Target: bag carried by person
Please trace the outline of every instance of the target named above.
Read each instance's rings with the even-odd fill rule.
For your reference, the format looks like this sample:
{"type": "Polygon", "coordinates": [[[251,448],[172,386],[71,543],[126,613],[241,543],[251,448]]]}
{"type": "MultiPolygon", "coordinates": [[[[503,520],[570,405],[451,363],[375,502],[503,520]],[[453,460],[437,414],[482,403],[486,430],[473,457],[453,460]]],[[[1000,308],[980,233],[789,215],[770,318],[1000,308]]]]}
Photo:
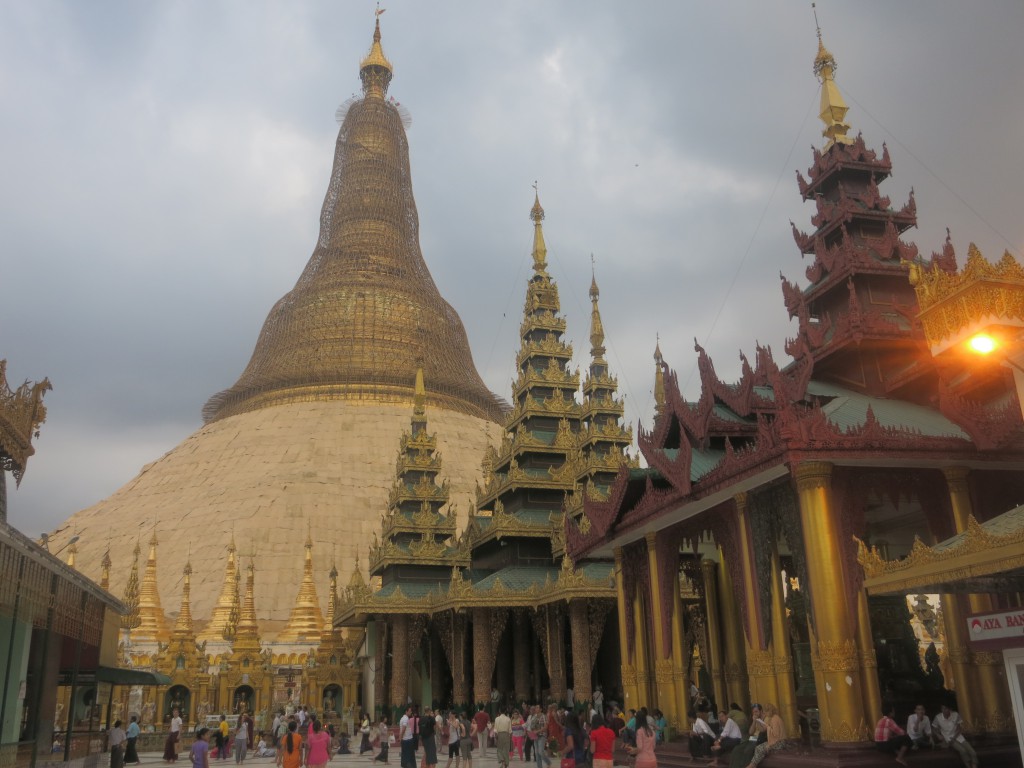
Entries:
{"type": "Polygon", "coordinates": [[[560,764],[560,768],[576,768],[576,762],[574,757],[570,756],[562,757],[560,764]]]}

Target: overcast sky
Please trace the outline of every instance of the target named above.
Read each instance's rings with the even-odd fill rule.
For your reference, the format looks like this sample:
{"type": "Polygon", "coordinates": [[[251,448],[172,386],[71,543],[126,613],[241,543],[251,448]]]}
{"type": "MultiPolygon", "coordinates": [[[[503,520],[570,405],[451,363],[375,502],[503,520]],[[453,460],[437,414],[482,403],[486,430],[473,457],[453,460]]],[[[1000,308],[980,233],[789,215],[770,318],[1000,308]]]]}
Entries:
{"type": "MultiPolygon", "coordinates": [[[[203,402],[240,376],[269,307],[292,287],[313,250],[336,137],[335,108],[358,90],[357,66],[371,43],[372,2],[11,2],[0,3],[0,358],[7,357],[10,383],[50,376],[49,413],[20,490],[9,483],[10,521],[32,536],[109,494],[200,426],[203,402]]],[[[619,378],[630,422],[651,423],[655,334],[668,361],[695,395],[693,339],[701,339],[725,379],[738,375],[738,352],[768,342],[782,361],[784,339],[793,333],[779,292],[779,272],[807,284],[788,221],[810,231],[810,208],[800,202],[794,173],[811,165],[811,145],[821,146],[813,16],[808,2],[410,2],[386,2],[382,43],[396,70],[390,93],[412,112],[409,142],[423,253],[440,289],[466,324],[478,370],[494,392],[508,398],[530,257],[532,182],[539,180],[549,258],[580,367],[588,363],[590,254],[595,258],[611,365],[619,378]]],[[[850,106],[848,120],[877,151],[888,141],[895,174],[882,188],[899,207],[915,187],[920,227],[908,234],[926,255],[941,246],[948,225],[960,256],[974,240],[992,260],[1024,243],[1024,45],[1024,3],[821,1],[818,10],[826,45],[838,59],[837,83],[850,106]]]]}

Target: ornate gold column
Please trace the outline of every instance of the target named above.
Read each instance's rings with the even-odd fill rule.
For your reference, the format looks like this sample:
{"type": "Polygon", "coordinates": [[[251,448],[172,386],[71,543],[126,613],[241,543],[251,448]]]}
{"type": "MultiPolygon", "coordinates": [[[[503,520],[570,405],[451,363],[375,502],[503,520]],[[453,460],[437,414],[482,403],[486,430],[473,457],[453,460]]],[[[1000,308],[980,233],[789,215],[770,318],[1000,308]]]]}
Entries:
{"type": "Polygon", "coordinates": [[[719,558],[718,579],[725,661],[724,668],[724,678],[729,703],[736,702],[746,711],[751,703],[746,670],[746,663],[742,623],[729,570],[725,561],[723,549],[719,548],[719,558]]]}
{"type": "Polygon", "coordinates": [[[624,709],[640,707],[640,703],[637,685],[636,665],[633,661],[634,655],[630,653],[629,639],[627,633],[627,611],[632,611],[632,605],[627,603],[622,572],[623,560],[621,546],[614,549],[614,571],[617,596],[616,600],[621,664],[621,675],[624,692],[624,709]]]}
{"type": "Polygon", "coordinates": [[[491,684],[491,673],[493,669],[493,662],[491,658],[490,611],[486,608],[472,608],[473,636],[473,688],[474,704],[490,702],[491,684]]]}
{"type": "Polygon", "coordinates": [[[410,694],[409,687],[409,636],[410,632],[408,615],[402,614],[396,614],[391,617],[389,631],[392,644],[392,658],[390,703],[393,708],[404,708],[410,694]]]}
{"type": "Polygon", "coordinates": [[[530,699],[529,682],[529,665],[530,655],[528,618],[519,609],[513,615],[513,682],[516,702],[521,702],[530,699]]]}
{"type": "Polygon", "coordinates": [[[688,715],[689,703],[689,682],[686,678],[686,666],[683,649],[683,610],[679,575],[677,572],[672,581],[672,599],[673,603],[672,626],[672,650],[673,676],[675,683],[675,702],[676,720],[668,722],[675,726],[679,732],[684,732],[690,728],[688,715]]]}
{"type": "Polygon", "coordinates": [[[558,606],[550,605],[546,608],[549,638],[548,643],[548,653],[549,675],[552,698],[559,702],[564,701],[567,693],[567,679],[565,667],[564,613],[558,606]]]}
{"type": "Polygon", "coordinates": [[[871,734],[866,720],[861,690],[859,656],[852,623],[855,606],[848,605],[842,568],[841,527],[831,493],[832,464],[825,462],[802,462],[795,469],[812,607],[812,656],[819,706],[822,711],[822,737],[825,742],[860,742],[868,739],[871,734]]]}
{"type": "MultiPolygon", "coordinates": [[[[970,653],[966,642],[964,649],[972,669],[967,678],[970,682],[963,688],[977,688],[968,694],[974,699],[975,730],[996,733],[1008,731],[1013,728],[1013,720],[1006,715],[1012,711],[1002,654],[998,651],[970,653]]],[[[969,470],[965,467],[948,467],[943,469],[949,492],[955,527],[958,534],[967,530],[969,518],[973,512],[968,483],[969,470]]],[[[993,610],[993,604],[990,594],[972,594],[967,596],[966,602],[970,613],[985,613],[993,610]]],[[[951,619],[958,622],[963,627],[965,614],[961,612],[951,619]]],[[[945,624],[948,633],[951,622],[947,617],[945,624]]],[[[962,598],[957,601],[962,606],[962,598]]],[[[966,641],[966,632],[962,636],[966,641]]]]}
{"type": "MultiPolygon", "coordinates": [[[[747,493],[743,492],[734,497],[737,515],[737,525],[739,533],[739,551],[744,582],[742,586],[745,597],[748,631],[745,655],[751,698],[759,703],[778,702],[778,691],[775,683],[774,666],[771,651],[766,648],[762,649],[759,634],[760,621],[758,608],[759,602],[759,593],[753,568],[753,549],[750,537],[748,518],[747,493]]],[[[765,644],[769,642],[770,638],[764,638],[765,644]]]]}
{"type": "Polygon", "coordinates": [[[709,673],[711,678],[715,701],[719,709],[728,710],[727,692],[725,687],[721,624],[719,616],[720,599],[716,577],[717,563],[704,557],[701,561],[701,567],[704,589],[709,656],[709,673]]]}
{"type": "MultiPolygon", "coordinates": [[[[651,588],[651,612],[653,617],[654,635],[650,643],[650,648],[654,677],[652,703],[657,702],[669,722],[676,721],[676,702],[671,643],[666,647],[665,642],[665,622],[672,622],[673,607],[670,602],[662,599],[662,587],[659,577],[659,564],[656,545],[656,534],[652,532],[646,535],[651,588]],[[666,617],[663,609],[667,602],[670,611],[666,617]]],[[[671,623],[668,628],[671,634],[671,623]]]]}
{"type": "Polygon", "coordinates": [[[778,707],[785,723],[792,724],[792,731],[796,734],[798,721],[792,655],[789,640],[789,632],[788,619],[785,608],[782,584],[780,563],[776,547],[773,546],[771,565],[771,579],[772,653],[778,699],[778,707]]]}
{"type": "Polygon", "coordinates": [[[643,610],[643,601],[639,594],[633,605],[634,637],[635,656],[637,675],[637,684],[639,703],[637,707],[646,705],[649,709],[658,705],[654,696],[655,690],[651,683],[651,679],[648,650],[647,625],[646,617],[643,610]]]}
{"type": "Polygon", "coordinates": [[[864,710],[869,723],[876,722],[882,715],[881,710],[882,706],[876,656],[872,631],[866,591],[861,589],[858,596],[857,615],[857,639],[860,655],[862,692],[864,704],[864,710]]]}
{"type": "Polygon", "coordinates": [[[591,644],[587,602],[583,599],[575,599],[570,602],[569,611],[572,649],[573,689],[575,701],[569,702],[570,706],[575,706],[576,701],[585,702],[590,701],[592,693],[591,676],[591,644]]]}

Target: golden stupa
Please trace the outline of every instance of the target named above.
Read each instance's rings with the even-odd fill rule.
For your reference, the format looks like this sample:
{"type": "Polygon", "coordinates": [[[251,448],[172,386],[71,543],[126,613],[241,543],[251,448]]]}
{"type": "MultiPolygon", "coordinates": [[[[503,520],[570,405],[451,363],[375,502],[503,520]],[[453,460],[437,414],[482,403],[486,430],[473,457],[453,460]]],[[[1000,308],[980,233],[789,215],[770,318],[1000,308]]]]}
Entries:
{"type": "MultiPolygon", "coordinates": [[[[139,536],[152,533],[147,575],[154,573],[158,592],[145,594],[146,607],[179,604],[181,569],[191,545],[193,615],[200,635],[219,640],[238,595],[238,558],[252,556],[256,562],[256,611],[264,637],[301,642],[321,619],[319,600],[327,600],[330,565],[349,573],[379,527],[394,474],[393,457],[412,409],[417,368],[423,369],[432,420],[458,512],[469,513],[484,451],[500,432],[503,403],[486,388],[475,368],[461,319],[438,292],[421,253],[402,108],[386,97],[393,70],[381,47],[379,19],[371,48],[359,71],[364,95],[344,104],[331,177],[321,214],[321,235],[298,284],[271,309],[248,365],[235,385],[213,396],[203,410],[205,425],[111,496],[71,517],[52,538],[56,547],[74,533],[79,536],[76,566],[93,579],[101,577],[101,558],[110,545],[110,591],[123,595],[133,566],[133,549],[139,536]],[[202,630],[216,612],[215,626],[202,630]]],[[[147,618],[143,630],[160,637],[174,624],[147,618]]]]}

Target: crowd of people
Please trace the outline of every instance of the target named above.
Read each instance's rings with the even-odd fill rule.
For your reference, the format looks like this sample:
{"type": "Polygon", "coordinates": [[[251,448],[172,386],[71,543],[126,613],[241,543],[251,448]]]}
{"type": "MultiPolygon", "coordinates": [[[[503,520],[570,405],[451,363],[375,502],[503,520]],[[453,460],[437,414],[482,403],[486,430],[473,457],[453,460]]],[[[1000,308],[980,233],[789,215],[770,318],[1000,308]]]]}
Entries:
{"type": "MultiPolygon", "coordinates": [[[[630,756],[631,768],[657,768],[657,747],[666,737],[666,719],[659,709],[622,710],[612,701],[606,708],[599,690],[590,705],[567,709],[554,705],[480,706],[474,711],[419,709],[409,704],[393,733],[386,716],[376,723],[364,712],[359,721],[359,755],[389,766],[391,746],[400,745],[400,768],[436,768],[447,751],[446,768],[473,768],[473,757],[486,757],[491,748],[500,768],[510,768],[511,761],[534,762],[537,768],[582,768],[613,768],[613,753],[618,744],[630,756]]],[[[276,713],[269,733],[254,734],[254,720],[243,713],[233,731],[223,714],[214,728],[200,727],[188,757],[195,768],[208,768],[211,759],[227,760],[230,753],[241,766],[251,750],[258,757],[275,757],[277,768],[323,768],[334,754],[350,754],[347,735],[337,733],[302,706],[294,714],[276,713]]],[[[736,702],[715,712],[707,698],[695,686],[691,688],[689,750],[692,757],[707,760],[710,768],[754,768],[773,752],[797,748],[801,742],[791,736],[775,704],[753,704],[748,715],[736,702]]],[[[917,705],[903,728],[896,721],[895,707],[888,704],[874,731],[875,746],[905,767],[909,751],[942,748],[955,750],[966,768],[978,768],[978,756],[964,735],[962,718],[946,704],[931,720],[923,705],[917,705]]],[[[125,731],[119,719],[108,732],[112,768],[139,763],[136,741],[140,732],[135,715],[125,731]]],[[[183,725],[178,710],[172,712],[163,758],[166,763],[175,763],[183,725]]]]}

